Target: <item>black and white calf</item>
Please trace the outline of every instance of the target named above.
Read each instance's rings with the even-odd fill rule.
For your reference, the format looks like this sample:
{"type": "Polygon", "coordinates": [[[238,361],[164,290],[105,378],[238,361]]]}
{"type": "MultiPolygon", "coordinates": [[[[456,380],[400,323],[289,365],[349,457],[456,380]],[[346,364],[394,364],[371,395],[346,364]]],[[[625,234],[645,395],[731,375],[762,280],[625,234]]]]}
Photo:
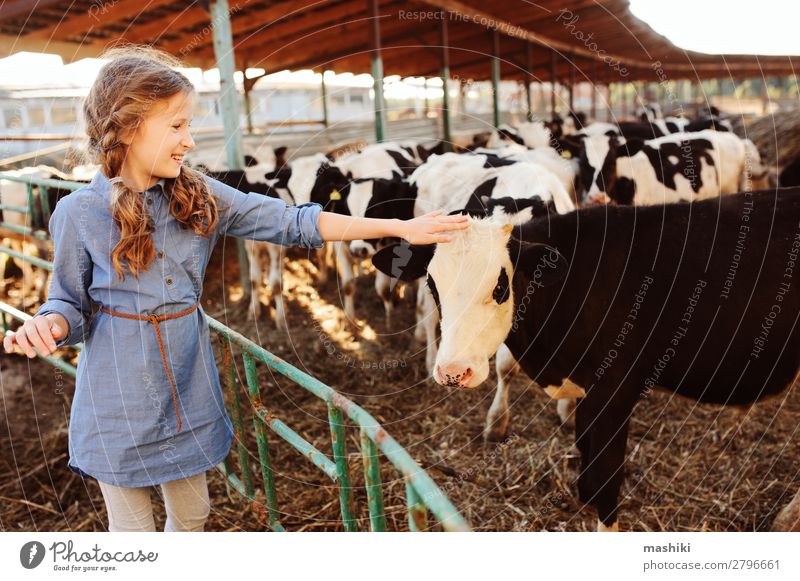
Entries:
{"type": "Polygon", "coordinates": [[[615,135],[597,135],[585,139],[580,161],[581,181],[586,190],[584,201],[591,203],[615,202],[626,205],[645,205],[697,200],[741,191],[746,188],[747,149],[743,141],[733,134],[708,130],[695,133],[683,133],[645,141],[619,138],[615,135]]]}
{"type": "MultiPolygon", "coordinates": [[[[403,145],[391,142],[368,145],[359,152],[337,159],[336,166],[348,178],[348,186],[341,191],[342,201],[331,210],[344,214],[363,217],[380,213],[385,217],[410,218],[406,209],[413,201],[413,191],[407,188],[402,178],[411,174],[418,166],[415,156],[421,154],[409,144],[403,145]]],[[[345,304],[344,310],[350,321],[355,319],[354,299],[355,295],[355,270],[361,274],[361,260],[372,255],[377,241],[353,241],[352,243],[334,242],[333,246],[339,267],[345,304]]],[[[395,301],[389,279],[379,274],[375,280],[376,291],[384,303],[387,325],[391,326],[391,315],[395,301]]]]}
{"type": "MultiPolygon", "coordinates": [[[[392,179],[375,178],[371,179],[356,179],[351,181],[346,201],[346,210],[349,215],[372,218],[409,220],[413,218],[417,190],[415,186],[396,174],[392,179]]],[[[396,288],[391,279],[380,271],[376,271],[375,280],[375,290],[383,302],[387,327],[392,328],[392,314],[397,302],[396,288]]],[[[371,257],[377,249],[387,244],[390,240],[357,240],[350,242],[345,260],[348,254],[354,260],[358,261],[371,257]]]]}
{"type": "MultiPolygon", "coordinates": [[[[284,165],[276,169],[273,164],[259,164],[235,171],[204,171],[208,175],[239,190],[283,199],[287,204],[320,203],[327,211],[336,211],[343,202],[349,183],[348,178],[323,153],[295,159],[290,167],[284,165]]],[[[275,308],[275,320],[278,328],[286,330],[285,308],[282,293],[282,250],[280,246],[261,241],[245,240],[245,248],[249,259],[250,295],[249,312],[251,316],[258,317],[262,311],[258,294],[264,278],[264,273],[268,271],[267,282],[275,308]]],[[[319,267],[320,279],[324,281],[327,274],[328,258],[323,247],[317,254],[319,267]]]]}
{"type": "MultiPolygon", "coordinates": [[[[287,330],[285,308],[282,293],[282,276],[281,247],[270,243],[245,238],[244,243],[249,265],[250,288],[244,291],[250,295],[248,314],[256,319],[260,316],[262,307],[259,297],[259,292],[263,283],[264,273],[268,272],[267,286],[275,306],[275,322],[278,329],[287,330]]],[[[255,165],[245,170],[233,170],[214,172],[205,170],[205,174],[243,192],[283,199],[288,205],[295,202],[285,189],[273,187],[276,180],[266,177],[275,167],[255,165]]]]}
{"type": "MultiPolygon", "coordinates": [[[[475,216],[492,216],[516,223],[523,223],[537,217],[570,212],[575,208],[568,192],[559,178],[545,166],[534,163],[500,158],[485,154],[459,155],[455,153],[432,157],[428,163],[417,170],[410,179],[417,192],[415,214],[420,215],[436,209],[441,209],[448,213],[465,212],[475,216]]],[[[502,347],[497,355],[496,364],[498,381],[495,399],[487,417],[485,438],[493,440],[504,438],[509,421],[508,404],[508,382],[514,374],[515,360],[502,347]]],[[[417,298],[417,325],[414,336],[426,343],[426,365],[429,373],[433,373],[437,350],[437,331],[439,316],[434,297],[425,285],[420,285],[417,298]]],[[[575,396],[564,391],[559,399],[558,412],[562,421],[566,421],[573,403],[566,399],[575,396]]]]}
{"type": "Polygon", "coordinates": [[[619,496],[624,471],[628,425],[636,403],[658,387],[705,403],[746,406],[783,391],[794,383],[800,366],[800,284],[800,188],[733,195],[694,203],[641,207],[617,206],[592,207],[515,226],[496,220],[477,220],[450,243],[436,247],[387,247],[373,258],[376,267],[406,280],[424,277],[441,310],[441,344],[433,375],[440,384],[474,389],[488,377],[489,359],[503,342],[532,380],[543,386],[559,386],[566,378],[586,390],[576,409],[576,442],[583,458],[577,484],[580,500],[597,507],[600,530],[616,530],[619,496]]]}
{"type": "MultiPolygon", "coordinates": [[[[311,202],[322,204],[325,210],[347,215],[394,217],[405,219],[413,217],[405,208],[413,206],[413,194],[402,179],[418,166],[407,147],[394,143],[381,143],[367,146],[359,151],[343,155],[333,162],[326,155],[318,154],[293,160],[291,166],[268,175],[273,181],[269,183],[279,191],[286,190],[295,204],[311,202]]],[[[360,259],[369,257],[374,252],[377,241],[356,241],[351,244],[336,242],[326,245],[318,254],[319,280],[324,283],[327,279],[328,250],[332,249],[339,267],[345,312],[350,321],[355,319],[355,286],[354,265],[360,265],[360,259]]],[[[388,280],[382,274],[376,277],[376,290],[384,301],[387,315],[387,323],[391,323],[391,313],[394,302],[388,280]]]]}

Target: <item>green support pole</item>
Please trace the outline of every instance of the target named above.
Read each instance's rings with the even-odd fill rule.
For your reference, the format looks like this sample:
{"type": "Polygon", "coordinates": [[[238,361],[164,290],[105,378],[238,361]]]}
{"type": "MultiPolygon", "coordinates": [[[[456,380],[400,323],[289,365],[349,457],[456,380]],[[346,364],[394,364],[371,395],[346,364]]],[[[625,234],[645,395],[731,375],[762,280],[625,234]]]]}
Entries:
{"type": "Polygon", "coordinates": [[[555,51],[551,51],[550,73],[551,93],[550,105],[551,113],[551,118],[554,118],[556,114],[556,55],[555,51]]]}
{"type": "Polygon", "coordinates": [[[592,119],[595,120],[597,119],[597,80],[597,61],[593,59],[591,70],[591,97],[592,119]]]}
{"type": "MultiPolygon", "coordinates": [[[[234,80],[235,62],[228,0],[214,0],[209,5],[215,56],[220,77],[220,97],[224,136],[226,147],[228,166],[230,170],[240,170],[244,168],[244,152],[240,121],[239,102],[234,80]]],[[[245,297],[250,293],[249,266],[243,240],[237,238],[237,252],[242,289],[245,297]]]]}
{"type": "Polygon", "coordinates": [[[227,0],[217,0],[210,3],[210,13],[212,21],[213,44],[220,77],[220,96],[223,126],[225,139],[228,165],[230,170],[242,170],[244,165],[243,145],[241,131],[238,93],[234,83],[234,76],[235,66],[229,8],[227,0]]]}
{"type": "Polygon", "coordinates": [[[378,12],[378,0],[368,0],[369,14],[371,22],[370,31],[371,55],[371,73],[374,81],[375,127],[376,142],[380,143],[385,139],[385,108],[383,92],[383,68],[381,54],[381,45],[380,24],[378,12]]]}
{"type": "Polygon", "coordinates": [[[569,67],[568,76],[569,90],[568,94],[569,104],[569,108],[570,112],[574,112],[574,96],[575,74],[574,56],[575,55],[571,54],[569,60],[569,67]]]}
{"type": "Polygon", "coordinates": [[[245,79],[244,88],[244,101],[246,117],[247,131],[248,135],[252,135],[254,130],[253,128],[252,111],[251,99],[250,95],[252,88],[253,83],[247,83],[248,79],[245,79]]]}
{"type": "Polygon", "coordinates": [[[452,150],[451,120],[450,115],[448,83],[450,73],[449,64],[448,39],[448,29],[447,12],[442,12],[440,31],[441,35],[442,63],[441,75],[443,92],[442,111],[443,133],[444,151],[448,152],[452,150]]]}
{"type": "Polygon", "coordinates": [[[368,436],[366,431],[363,427],[360,432],[360,436],[365,478],[365,485],[367,494],[370,522],[370,527],[372,532],[383,532],[387,530],[387,525],[381,489],[381,478],[376,445],[368,436]]]}
{"type": "Polygon", "coordinates": [[[500,122],[499,91],[500,75],[499,40],[499,34],[497,30],[492,30],[492,64],[491,75],[493,102],[493,120],[495,128],[499,128],[500,122]]]}
{"type": "Polygon", "coordinates": [[[326,73],[323,69],[321,76],[321,93],[323,113],[323,124],[325,128],[329,128],[329,117],[327,101],[327,93],[324,74],[326,73]]]}
{"type": "Polygon", "coordinates": [[[527,74],[525,77],[525,87],[526,95],[527,113],[526,117],[528,122],[533,122],[533,110],[531,88],[533,80],[533,45],[529,42],[526,47],[527,67],[527,74]]]}

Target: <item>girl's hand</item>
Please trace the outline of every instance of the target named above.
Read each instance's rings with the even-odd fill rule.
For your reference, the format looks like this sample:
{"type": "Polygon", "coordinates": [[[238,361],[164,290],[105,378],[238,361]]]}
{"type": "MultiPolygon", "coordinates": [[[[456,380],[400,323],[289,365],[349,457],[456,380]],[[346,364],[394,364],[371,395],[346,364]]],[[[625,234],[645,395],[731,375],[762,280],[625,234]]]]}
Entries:
{"type": "Polygon", "coordinates": [[[448,232],[469,228],[468,216],[460,214],[454,215],[443,215],[443,210],[436,210],[422,216],[402,222],[402,238],[413,244],[429,244],[450,242],[452,237],[448,232]]]}
{"type": "Polygon", "coordinates": [[[28,320],[14,333],[10,333],[5,336],[3,342],[6,353],[21,352],[34,359],[37,353],[43,357],[48,355],[56,349],[56,341],[67,336],[68,326],[63,316],[53,313],[48,313],[28,320]]]}

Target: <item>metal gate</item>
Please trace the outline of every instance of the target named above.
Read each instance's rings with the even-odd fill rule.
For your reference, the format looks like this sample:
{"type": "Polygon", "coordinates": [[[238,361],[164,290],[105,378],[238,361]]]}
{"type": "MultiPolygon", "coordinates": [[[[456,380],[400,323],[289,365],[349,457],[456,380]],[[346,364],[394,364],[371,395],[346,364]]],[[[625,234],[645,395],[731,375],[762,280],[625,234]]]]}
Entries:
{"type": "MultiPolygon", "coordinates": [[[[273,432],[331,479],[339,489],[339,504],[343,528],[347,531],[357,531],[352,485],[348,463],[345,430],[348,420],[359,429],[370,529],[383,532],[387,527],[379,462],[381,453],[404,478],[409,531],[428,530],[428,510],[447,531],[469,531],[470,526],[426,472],[415,462],[404,448],[365,410],[327,385],[293,366],[206,314],[207,324],[221,342],[223,380],[230,394],[229,413],[235,429],[238,474],[230,457],[217,466],[232,487],[260,509],[265,509],[270,529],[277,531],[285,530],[280,521],[267,428],[273,432]],[[326,403],[331,445],[329,454],[321,451],[274,414],[263,402],[256,368],[259,361],[326,403]],[[253,426],[264,487],[264,504],[257,499],[254,478],[249,465],[241,397],[243,390],[238,388],[234,365],[234,349],[239,351],[245,374],[246,398],[253,411],[253,426]]],[[[21,212],[47,223],[51,210],[47,203],[47,187],[73,190],[86,185],[82,183],[0,175],[0,179],[21,182],[27,184],[28,206],[0,206],[0,209],[21,212]]],[[[24,321],[32,317],[5,303],[0,303],[3,333],[9,332],[9,318],[24,321]]],[[[48,239],[47,233],[28,226],[21,226],[0,222],[0,228],[42,240],[48,239]]],[[[24,255],[0,244],[0,252],[51,271],[52,263],[24,255]]],[[[56,357],[50,356],[43,358],[75,378],[76,368],[56,357]]],[[[81,350],[82,343],[74,346],[81,350]]]]}

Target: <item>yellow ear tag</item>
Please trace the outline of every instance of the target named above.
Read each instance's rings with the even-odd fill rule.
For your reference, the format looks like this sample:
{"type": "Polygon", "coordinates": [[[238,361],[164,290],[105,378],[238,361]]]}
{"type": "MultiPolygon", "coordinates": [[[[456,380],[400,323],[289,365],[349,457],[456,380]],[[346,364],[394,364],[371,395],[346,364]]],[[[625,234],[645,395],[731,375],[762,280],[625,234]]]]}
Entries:
{"type": "Polygon", "coordinates": [[[335,189],[330,193],[329,200],[337,201],[342,199],[341,193],[336,189],[335,189]]]}
{"type": "Polygon", "coordinates": [[[561,152],[561,156],[567,159],[570,159],[572,156],[571,152],[568,150],[564,150],[561,152]]]}

